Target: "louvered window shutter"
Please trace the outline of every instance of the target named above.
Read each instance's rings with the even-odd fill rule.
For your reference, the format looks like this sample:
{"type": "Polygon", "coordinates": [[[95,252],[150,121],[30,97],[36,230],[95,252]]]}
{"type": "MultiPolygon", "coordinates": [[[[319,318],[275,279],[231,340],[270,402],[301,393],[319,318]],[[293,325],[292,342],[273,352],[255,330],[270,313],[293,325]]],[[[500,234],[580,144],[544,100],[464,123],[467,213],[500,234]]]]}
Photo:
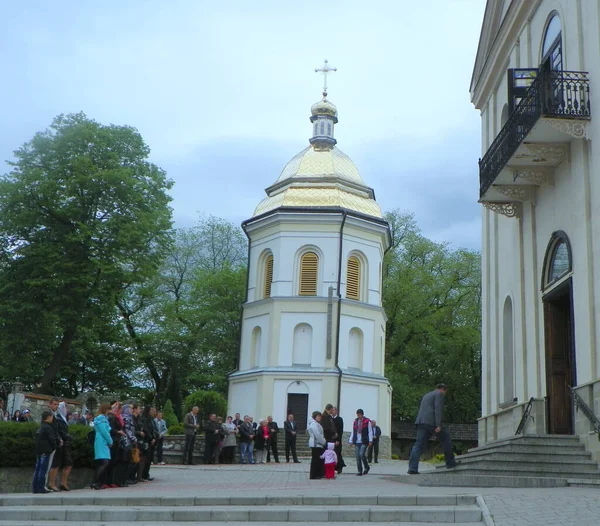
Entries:
{"type": "Polygon", "coordinates": [[[318,257],[315,253],[309,252],[302,256],[301,260],[300,279],[299,295],[304,296],[317,296],[318,259],[318,257]]]}
{"type": "Polygon", "coordinates": [[[360,262],[357,257],[352,256],[348,259],[347,266],[346,296],[348,299],[359,300],[360,298],[360,262]]]}
{"type": "Polygon", "coordinates": [[[273,255],[269,255],[266,260],[265,264],[264,285],[264,298],[271,298],[271,288],[273,277],[273,255]]]}

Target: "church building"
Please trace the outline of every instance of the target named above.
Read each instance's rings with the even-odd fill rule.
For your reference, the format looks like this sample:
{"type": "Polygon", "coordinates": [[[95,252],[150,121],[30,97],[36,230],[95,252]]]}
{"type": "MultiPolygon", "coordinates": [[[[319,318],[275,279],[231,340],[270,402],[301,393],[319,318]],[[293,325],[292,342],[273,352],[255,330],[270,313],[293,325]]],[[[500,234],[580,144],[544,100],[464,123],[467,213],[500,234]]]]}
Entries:
{"type": "Polygon", "coordinates": [[[356,409],[362,408],[370,419],[376,419],[384,435],[390,435],[391,388],[384,374],[386,317],[382,305],[382,260],[390,244],[390,232],[372,189],[365,184],[352,160],[337,148],[334,132],[339,117],[336,106],[329,101],[325,89],[321,100],[311,107],[312,136],[308,146],[289,161],[248,220],[242,225],[249,242],[249,259],[247,300],[243,307],[241,344],[238,370],[229,375],[228,411],[254,416],[254,420],[271,415],[281,425],[291,411],[301,430],[305,429],[310,414],[330,403],[339,407],[347,431],[351,430],[356,409]]]}
{"type": "Polygon", "coordinates": [[[479,446],[517,433],[534,434],[577,435],[592,452],[600,449],[592,413],[600,414],[600,147],[593,147],[600,122],[593,118],[592,111],[600,106],[600,4],[597,0],[488,0],[470,88],[472,102],[481,114],[482,157],[479,162],[479,201],[482,205],[483,330],[482,335],[482,417],[479,422],[479,446]]]}

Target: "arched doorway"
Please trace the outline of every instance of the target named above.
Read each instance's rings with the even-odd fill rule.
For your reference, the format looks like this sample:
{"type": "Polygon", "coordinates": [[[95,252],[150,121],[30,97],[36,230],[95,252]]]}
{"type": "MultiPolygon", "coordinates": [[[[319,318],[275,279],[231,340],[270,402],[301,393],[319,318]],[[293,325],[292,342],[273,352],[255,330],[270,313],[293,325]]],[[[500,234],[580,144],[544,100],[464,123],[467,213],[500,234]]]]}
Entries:
{"type": "Polygon", "coordinates": [[[553,234],[545,256],[542,287],[544,311],[545,356],[546,374],[547,429],[550,434],[573,434],[574,430],[572,405],[569,387],[576,385],[576,372],[574,326],[572,269],[571,248],[567,235],[562,230],[553,234]]]}

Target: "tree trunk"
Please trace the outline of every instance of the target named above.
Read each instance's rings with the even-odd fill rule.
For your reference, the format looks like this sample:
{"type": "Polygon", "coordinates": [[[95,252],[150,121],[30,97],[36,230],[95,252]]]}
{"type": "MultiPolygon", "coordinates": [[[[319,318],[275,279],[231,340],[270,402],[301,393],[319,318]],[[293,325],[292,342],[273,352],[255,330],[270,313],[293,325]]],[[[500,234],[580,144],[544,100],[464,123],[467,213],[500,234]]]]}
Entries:
{"type": "Polygon", "coordinates": [[[62,335],[61,342],[55,350],[51,361],[44,373],[39,387],[35,389],[35,392],[42,394],[52,394],[52,383],[57,376],[64,358],[68,355],[78,327],[74,325],[66,328],[62,335]]]}

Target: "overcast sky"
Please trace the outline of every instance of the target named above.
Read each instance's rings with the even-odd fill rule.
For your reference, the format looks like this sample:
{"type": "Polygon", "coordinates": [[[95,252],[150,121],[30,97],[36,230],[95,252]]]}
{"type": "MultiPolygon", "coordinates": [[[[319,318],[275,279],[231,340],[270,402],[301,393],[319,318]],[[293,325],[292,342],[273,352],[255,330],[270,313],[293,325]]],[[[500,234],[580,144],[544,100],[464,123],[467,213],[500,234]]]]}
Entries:
{"type": "MultiPolygon", "coordinates": [[[[480,156],[479,114],[470,103],[468,90],[486,0],[312,1],[266,1],[137,0],[32,2],[3,2],[0,6],[0,40],[2,123],[0,130],[0,160],[12,159],[12,151],[48,125],[56,114],[82,111],[99,122],[136,126],[152,149],[151,160],[162,167],[175,182],[172,205],[177,226],[191,226],[201,214],[220,216],[238,223],[248,218],[289,159],[308,145],[310,106],[320,99],[322,77],[313,71],[326,59],[339,70],[329,76],[329,99],[337,105],[340,118],[335,132],[339,148],[353,159],[384,211],[397,208],[412,212],[427,237],[478,250],[480,245],[480,214],[477,160],[480,156]]],[[[8,171],[2,162],[0,172],[8,171]]]]}

